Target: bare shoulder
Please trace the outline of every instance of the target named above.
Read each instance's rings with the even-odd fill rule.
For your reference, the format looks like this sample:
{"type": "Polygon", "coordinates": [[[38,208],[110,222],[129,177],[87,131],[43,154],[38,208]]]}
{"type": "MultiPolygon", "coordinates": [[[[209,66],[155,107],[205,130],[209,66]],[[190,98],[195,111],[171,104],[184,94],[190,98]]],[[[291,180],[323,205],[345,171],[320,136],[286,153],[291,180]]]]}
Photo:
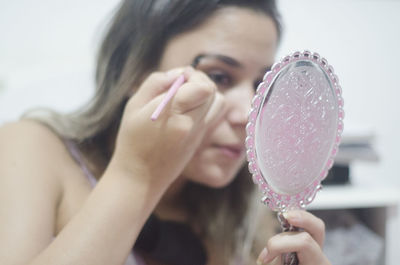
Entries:
{"type": "Polygon", "coordinates": [[[3,150],[6,149],[10,153],[16,152],[20,155],[34,155],[34,157],[39,158],[43,155],[48,157],[54,154],[53,152],[61,152],[65,149],[61,139],[51,130],[46,126],[36,121],[25,120],[6,124],[0,127],[0,143],[3,150]]]}
{"type": "Polygon", "coordinates": [[[60,181],[57,177],[64,166],[67,166],[69,158],[62,140],[51,130],[44,125],[37,122],[25,120],[6,124],[0,127],[0,171],[2,176],[10,176],[17,181],[18,179],[26,181],[29,178],[35,178],[35,182],[45,181],[47,186],[50,188],[56,189],[60,181]]]}
{"type": "Polygon", "coordinates": [[[6,124],[0,127],[0,211],[3,215],[0,219],[0,254],[9,258],[9,264],[25,264],[26,260],[43,250],[54,238],[59,206],[64,197],[65,185],[64,181],[66,173],[74,164],[61,139],[51,130],[42,124],[31,121],[20,121],[13,123],[6,124]],[[18,249],[18,255],[2,252],[1,249],[18,249]]]}
{"type": "Polygon", "coordinates": [[[60,144],[61,142],[58,136],[47,127],[39,122],[28,120],[16,121],[18,122],[7,123],[0,127],[0,141],[2,145],[11,145],[17,149],[24,144],[28,144],[27,148],[32,145],[49,144],[49,147],[53,147],[60,144]]]}

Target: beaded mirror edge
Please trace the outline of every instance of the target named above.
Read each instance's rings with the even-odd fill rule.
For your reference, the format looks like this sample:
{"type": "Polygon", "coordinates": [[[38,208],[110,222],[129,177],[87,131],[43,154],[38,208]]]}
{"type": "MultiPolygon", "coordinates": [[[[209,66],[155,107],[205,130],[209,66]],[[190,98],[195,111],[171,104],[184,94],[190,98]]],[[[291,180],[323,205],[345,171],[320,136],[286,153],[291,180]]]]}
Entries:
{"type": "Polygon", "coordinates": [[[264,75],[263,80],[259,85],[256,93],[253,99],[246,129],[247,136],[246,138],[247,158],[249,170],[252,175],[253,182],[257,184],[263,194],[261,201],[269,206],[273,210],[283,212],[289,209],[298,208],[304,208],[313,201],[318,191],[322,188],[321,181],[327,176],[329,169],[333,166],[334,158],[338,152],[338,148],[343,130],[343,122],[344,116],[342,90],[337,77],[332,66],[328,64],[327,60],[317,53],[313,53],[309,51],[305,51],[301,52],[297,51],[283,58],[272,66],[271,70],[264,75]],[[317,64],[328,77],[333,88],[337,103],[337,128],[335,140],[330,151],[330,155],[318,176],[303,190],[294,194],[283,194],[276,191],[271,186],[260,171],[257,159],[257,155],[255,143],[255,137],[256,123],[259,111],[262,106],[263,101],[281,70],[290,64],[297,61],[309,61],[317,64]]]}

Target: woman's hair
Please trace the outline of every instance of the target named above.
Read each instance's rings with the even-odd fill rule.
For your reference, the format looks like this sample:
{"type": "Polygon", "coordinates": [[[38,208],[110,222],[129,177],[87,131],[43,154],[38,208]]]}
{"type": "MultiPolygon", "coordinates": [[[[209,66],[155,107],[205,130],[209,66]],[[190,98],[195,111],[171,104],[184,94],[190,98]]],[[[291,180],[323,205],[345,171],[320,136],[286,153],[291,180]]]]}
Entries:
{"type": "MultiPolygon", "coordinates": [[[[73,113],[62,114],[51,111],[46,111],[39,114],[32,112],[25,117],[38,119],[57,133],[61,138],[73,140],[89,151],[97,150],[103,153],[107,162],[111,155],[107,143],[107,137],[113,134],[118,127],[130,91],[139,85],[148,74],[156,69],[167,42],[174,36],[194,28],[205,20],[214,12],[223,6],[237,6],[263,13],[272,18],[275,23],[279,38],[281,34],[281,27],[280,18],[274,0],[124,0],[120,5],[112,20],[98,54],[96,74],[96,88],[94,97],[82,108],[73,113]]],[[[216,190],[191,183],[183,191],[186,203],[194,219],[201,220],[203,234],[216,241],[223,241],[228,248],[226,255],[231,255],[236,246],[236,232],[241,230],[236,228],[243,226],[245,217],[248,210],[249,199],[253,186],[246,170],[242,170],[232,183],[221,189],[216,190]]]]}

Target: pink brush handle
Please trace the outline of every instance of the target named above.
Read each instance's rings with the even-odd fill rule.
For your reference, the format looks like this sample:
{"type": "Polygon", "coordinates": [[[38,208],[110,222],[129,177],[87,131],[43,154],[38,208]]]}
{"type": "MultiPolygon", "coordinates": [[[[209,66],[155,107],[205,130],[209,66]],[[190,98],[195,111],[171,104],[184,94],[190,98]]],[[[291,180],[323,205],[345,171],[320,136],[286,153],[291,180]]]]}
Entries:
{"type": "Polygon", "coordinates": [[[158,106],[151,116],[151,120],[154,121],[157,119],[161,112],[165,107],[167,104],[173,97],[176,93],[179,87],[185,82],[185,78],[184,74],[181,74],[174,82],[169,89],[167,93],[160,104],[158,106]]]}

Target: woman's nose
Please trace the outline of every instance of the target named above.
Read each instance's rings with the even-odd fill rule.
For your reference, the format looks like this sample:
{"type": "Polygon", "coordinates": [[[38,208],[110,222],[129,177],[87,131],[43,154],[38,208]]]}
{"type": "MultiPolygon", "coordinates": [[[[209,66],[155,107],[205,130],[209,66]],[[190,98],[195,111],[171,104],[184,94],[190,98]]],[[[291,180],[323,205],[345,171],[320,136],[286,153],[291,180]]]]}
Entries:
{"type": "Polygon", "coordinates": [[[252,85],[243,85],[235,89],[230,90],[229,93],[225,95],[226,97],[227,107],[229,108],[227,116],[230,123],[237,125],[247,125],[248,116],[251,106],[251,102],[254,95],[254,90],[252,85]]]}

